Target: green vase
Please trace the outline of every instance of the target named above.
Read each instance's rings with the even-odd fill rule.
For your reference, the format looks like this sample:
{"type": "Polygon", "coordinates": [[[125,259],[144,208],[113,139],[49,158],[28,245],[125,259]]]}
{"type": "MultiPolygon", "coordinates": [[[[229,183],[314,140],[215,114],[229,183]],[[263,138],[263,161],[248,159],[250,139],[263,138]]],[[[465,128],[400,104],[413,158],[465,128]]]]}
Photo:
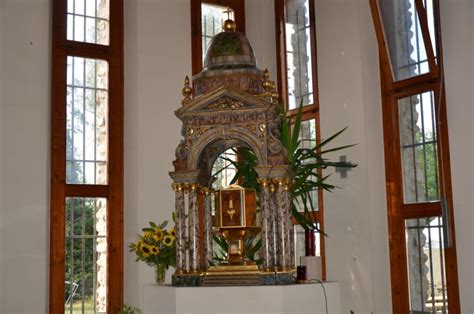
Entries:
{"type": "Polygon", "coordinates": [[[163,264],[158,264],[156,265],[155,266],[155,283],[159,285],[163,285],[165,281],[166,271],[166,266],[163,264]]]}

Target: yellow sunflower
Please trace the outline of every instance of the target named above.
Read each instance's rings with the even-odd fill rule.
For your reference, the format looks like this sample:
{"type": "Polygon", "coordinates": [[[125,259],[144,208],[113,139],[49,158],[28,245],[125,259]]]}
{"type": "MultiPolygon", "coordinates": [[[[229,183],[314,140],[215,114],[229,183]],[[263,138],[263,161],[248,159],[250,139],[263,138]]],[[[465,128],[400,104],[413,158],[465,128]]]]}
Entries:
{"type": "Polygon", "coordinates": [[[163,236],[163,230],[160,228],[155,228],[155,233],[154,231],[153,239],[157,242],[161,240],[163,236]]]}
{"type": "Polygon", "coordinates": [[[171,235],[168,235],[164,236],[163,240],[163,244],[166,246],[170,247],[174,244],[175,240],[175,237],[171,235]]]}
{"type": "Polygon", "coordinates": [[[156,255],[159,254],[160,251],[158,247],[154,246],[152,246],[151,249],[151,253],[152,255],[156,255]]]}
{"type": "Polygon", "coordinates": [[[144,238],[147,239],[152,238],[154,234],[154,233],[150,231],[146,231],[144,234],[144,238]]]}
{"type": "Polygon", "coordinates": [[[144,257],[149,257],[152,252],[152,250],[150,246],[145,244],[144,243],[141,247],[141,251],[144,257]]]}
{"type": "Polygon", "coordinates": [[[175,233],[175,228],[171,228],[168,233],[172,236],[175,237],[176,236],[175,233]]]}
{"type": "Polygon", "coordinates": [[[138,241],[135,246],[137,250],[141,250],[142,246],[143,248],[144,243],[142,239],[138,241]]]}

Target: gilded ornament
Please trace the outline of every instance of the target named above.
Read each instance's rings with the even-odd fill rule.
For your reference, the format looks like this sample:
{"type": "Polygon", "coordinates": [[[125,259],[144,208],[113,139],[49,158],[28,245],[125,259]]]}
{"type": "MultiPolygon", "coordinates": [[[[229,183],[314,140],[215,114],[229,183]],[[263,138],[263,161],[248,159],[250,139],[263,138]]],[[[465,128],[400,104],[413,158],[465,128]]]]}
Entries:
{"type": "Polygon", "coordinates": [[[212,110],[219,109],[237,109],[242,107],[245,105],[240,101],[236,100],[229,97],[224,97],[208,105],[207,108],[212,110]]]}
{"type": "Polygon", "coordinates": [[[182,94],[184,97],[184,98],[181,103],[183,104],[181,105],[185,105],[191,102],[192,100],[191,96],[193,91],[191,87],[190,86],[190,81],[188,76],[185,77],[184,86],[182,90],[182,94]]]}

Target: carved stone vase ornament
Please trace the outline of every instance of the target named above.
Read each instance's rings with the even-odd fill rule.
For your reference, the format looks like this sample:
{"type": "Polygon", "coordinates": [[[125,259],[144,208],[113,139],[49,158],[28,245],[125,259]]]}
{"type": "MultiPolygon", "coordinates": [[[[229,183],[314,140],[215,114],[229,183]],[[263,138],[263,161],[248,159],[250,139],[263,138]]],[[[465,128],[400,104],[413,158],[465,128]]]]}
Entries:
{"type": "Polygon", "coordinates": [[[202,71],[193,77],[191,83],[187,77],[182,92],[184,97],[176,115],[182,122],[182,139],[177,148],[174,169],[170,174],[175,197],[177,252],[176,257],[176,270],[172,278],[173,285],[179,286],[267,284],[291,284],[295,274],[293,232],[291,220],[289,182],[289,168],[285,160],[285,152],[279,138],[279,111],[274,82],[270,81],[268,71],[258,70],[252,47],[246,37],[235,30],[235,23],[228,19],[223,26],[225,31],[216,35],[210,42],[202,71]],[[234,147],[246,147],[252,149],[258,159],[258,165],[255,169],[259,177],[260,189],[257,196],[261,214],[251,223],[245,219],[256,205],[254,191],[253,202],[245,196],[247,192],[242,189],[212,191],[211,171],[215,160],[223,151],[234,147]],[[214,199],[220,199],[216,206],[221,224],[216,227],[236,248],[228,264],[216,265],[213,261],[213,236],[217,230],[213,227],[212,205],[214,199]],[[249,264],[241,258],[242,253],[238,248],[244,239],[261,233],[262,248],[259,254],[263,261],[262,265],[249,264]]]}

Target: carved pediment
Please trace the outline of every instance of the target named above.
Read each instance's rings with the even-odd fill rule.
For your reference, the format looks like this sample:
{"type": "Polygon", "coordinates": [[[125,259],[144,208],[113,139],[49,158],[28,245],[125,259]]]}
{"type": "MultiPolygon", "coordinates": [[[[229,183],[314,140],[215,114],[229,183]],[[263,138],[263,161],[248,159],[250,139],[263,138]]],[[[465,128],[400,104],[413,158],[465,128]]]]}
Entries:
{"type": "Polygon", "coordinates": [[[237,91],[226,86],[222,86],[214,91],[196,98],[176,111],[176,115],[182,120],[188,117],[194,117],[197,115],[204,115],[209,116],[222,114],[226,112],[231,112],[235,114],[251,111],[257,113],[264,112],[274,105],[266,100],[242,91],[237,91]]]}

